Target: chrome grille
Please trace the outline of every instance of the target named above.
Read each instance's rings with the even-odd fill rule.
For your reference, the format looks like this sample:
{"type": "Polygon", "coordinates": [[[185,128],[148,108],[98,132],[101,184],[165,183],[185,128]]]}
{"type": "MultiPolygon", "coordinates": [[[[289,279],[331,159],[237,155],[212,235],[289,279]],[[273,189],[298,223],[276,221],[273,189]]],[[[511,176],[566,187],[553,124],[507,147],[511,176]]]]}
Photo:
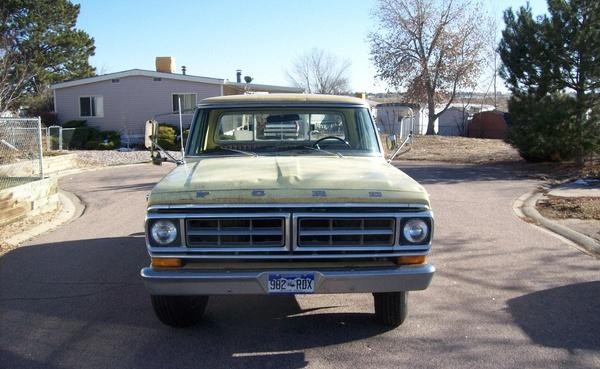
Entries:
{"type": "Polygon", "coordinates": [[[253,218],[247,217],[224,218],[210,217],[212,218],[186,219],[186,238],[188,247],[215,248],[238,248],[240,247],[252,249],[259,248],[280,248],[285,246],[285,226],[286,222],[284,217],[253,218]]]}
{"type": "Polygon", "coordinates": [[[390,217],[301,217],[297,219],[297,248],[345,247],[393,247],[395,239],[396,218],[390,217]]]}

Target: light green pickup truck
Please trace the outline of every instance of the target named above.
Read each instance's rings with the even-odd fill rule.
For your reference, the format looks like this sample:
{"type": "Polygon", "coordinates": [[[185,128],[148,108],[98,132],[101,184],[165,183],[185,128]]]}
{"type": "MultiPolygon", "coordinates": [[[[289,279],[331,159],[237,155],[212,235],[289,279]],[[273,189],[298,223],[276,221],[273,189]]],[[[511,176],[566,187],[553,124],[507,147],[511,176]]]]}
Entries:
{"type": "Polygon", "coordinates": [[[405,320],[407,312],[407,291],[427,289],[436,269],[425,260],[431,246],[434,223],[428,194],[417,182],[387,162],[368,106],[363,100],[347,97],[320,95],[273,94],[218,97],[203,100],[196,109],[186,146],[184,159],[179,166],[158,183],[149,195],[146,222],[146,241],[152,264],[140,271],[156,314],[163,323],[173,326],[190,326],[202,318],[210,295],[373,293],[375,317],[380,323],[397,327],[405,320]]]}

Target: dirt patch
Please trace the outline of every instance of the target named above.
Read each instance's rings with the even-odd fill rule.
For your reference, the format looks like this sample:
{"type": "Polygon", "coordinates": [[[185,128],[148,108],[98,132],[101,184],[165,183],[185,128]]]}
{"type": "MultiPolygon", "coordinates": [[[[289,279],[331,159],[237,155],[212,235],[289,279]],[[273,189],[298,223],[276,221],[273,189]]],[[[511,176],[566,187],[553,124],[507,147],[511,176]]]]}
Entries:
{"type": "MultiPolygon", "coordinates": [[[[600,157],[589,157],[583,167],[578,166],[573,162],[554,162],[532,163],[523,160],[516,149],[502,140],[496,139],[486,139],[459,137],[435,136],[428,136],[418,135],[413,137],[412,144],[407,146],[407,150],[403,150],[395,159],[400,160],[431,161],[448,162],[462,164],[496,164],[503,163],[511,165],[516,171],[527,172],[530,176],[541,180],[558,181],[581,178],[600,178],[600,157]]],[[[386,137],[382,135],[382,141],[385,147],[386,137]]],[[[386,149],[386,157],[390,156],[391,152],[386,149]]]]}
{"type": "Polygon", "coordinates": [[[18,247],[18,245],[14,245],[8,244],[5,240],[16,234],[19,234],[38,225],[51,221],[58,213],[60,209],[33,217],[26,218],[4,226],[0,227],[0,256],[18,247]]]}
{"type": "Polygon", "coordinates": [[[596,197],[568,197],[570,198],[549,196],[545,199],[539,201],[536,205],[539,212],[545,217],[553,219],[569,219],[600,220],[600,198],[596,197]]]}
{"type": "Polygon", "coordinates": [[[471,163],[475,164],[505,162],[524,162],[517,150],[510,145],[501,140],[458,137],[434,136],[415,136],[409,151],[405,152],[397,157],[397,159],[406,160],[440,161],[444,162],[463,163],[471,163]]]}

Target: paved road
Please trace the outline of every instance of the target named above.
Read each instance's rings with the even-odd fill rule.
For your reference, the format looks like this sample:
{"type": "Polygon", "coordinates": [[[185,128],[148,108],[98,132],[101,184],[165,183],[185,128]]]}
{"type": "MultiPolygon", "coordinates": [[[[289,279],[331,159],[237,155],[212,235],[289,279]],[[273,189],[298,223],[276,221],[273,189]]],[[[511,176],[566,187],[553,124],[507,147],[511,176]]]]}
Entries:
{"type": "Polygon", "coordinates": [[[583,254],[554,237],[516,218],[511,207],[513,200],[537,184],[504,167],[477,167],[402,163],[405,170],[422,182],[431,192],[437,219],[434,252],[430,258],[439,270],[429,290],[411,294],[409,318],[403,326],[392,331],[372,323],[371,295],[346,295],[287,297],[220,297],[211,299],[205,321],[195,328],[178,330],[161,325],[155,318],[137,272],[147,261],[142,234],[145,195],[166,170],[148,165],[113,169],[77,175],[61,180],[62,187],[79,195],[88,206],[81,218],[30,242],[28,246],[8,253],[0,259],[0,368],[300,368],[304,367],[325,368],[600,368],[600,262],[583,254]]]}

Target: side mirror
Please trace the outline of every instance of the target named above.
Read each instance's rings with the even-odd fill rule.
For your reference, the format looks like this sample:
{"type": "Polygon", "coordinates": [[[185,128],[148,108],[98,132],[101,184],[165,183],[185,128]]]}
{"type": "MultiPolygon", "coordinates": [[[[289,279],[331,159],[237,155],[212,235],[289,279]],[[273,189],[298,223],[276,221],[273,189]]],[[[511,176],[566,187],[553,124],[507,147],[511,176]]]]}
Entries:
{"type": "Polygon", "coordinates": [[[175,163],[179,165],[184,163],[183,159],[176,159],[160,146],[155,140],[158,134],[158,129],[159,125],[157,121],[153,120],[146,121],[144,137],[144,144],[146,148],[150,150],[151,157],[153,165],[162,165],[162,163],[167,161],[175,163]],[[162,151],[165,156],[160,155],[162,151]]]}
{"type": "Polygon", "coordinates": [[[157,127],[158,129],[158,123],[154,120],[147,120],[145,126],[144,143],[146,148],[149,149],[153,149],[153,138],[156,137],[157,127]]]}

